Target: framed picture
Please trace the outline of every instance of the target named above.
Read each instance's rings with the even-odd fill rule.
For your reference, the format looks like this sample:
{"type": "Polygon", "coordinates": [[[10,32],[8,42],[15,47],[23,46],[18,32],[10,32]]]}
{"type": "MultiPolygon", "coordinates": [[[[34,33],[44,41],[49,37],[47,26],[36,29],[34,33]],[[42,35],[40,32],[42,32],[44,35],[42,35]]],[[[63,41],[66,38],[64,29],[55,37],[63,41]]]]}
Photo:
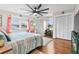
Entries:
{"type": "Polygon", "coordinates": [[[0,27],[2,27],[2,16],[0,14],[0,27]]]}

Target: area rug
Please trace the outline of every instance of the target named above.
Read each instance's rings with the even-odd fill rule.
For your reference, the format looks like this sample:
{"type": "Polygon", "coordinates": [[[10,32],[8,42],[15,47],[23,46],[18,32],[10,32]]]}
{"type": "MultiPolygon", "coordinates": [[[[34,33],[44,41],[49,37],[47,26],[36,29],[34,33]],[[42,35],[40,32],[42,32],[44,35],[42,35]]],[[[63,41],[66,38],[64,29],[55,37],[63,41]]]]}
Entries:
{"type": "Polygon", "coordinates": [[[43,38],[43,46],[45,46],[53,40],[52,38],[44,37],[43,38]]]}

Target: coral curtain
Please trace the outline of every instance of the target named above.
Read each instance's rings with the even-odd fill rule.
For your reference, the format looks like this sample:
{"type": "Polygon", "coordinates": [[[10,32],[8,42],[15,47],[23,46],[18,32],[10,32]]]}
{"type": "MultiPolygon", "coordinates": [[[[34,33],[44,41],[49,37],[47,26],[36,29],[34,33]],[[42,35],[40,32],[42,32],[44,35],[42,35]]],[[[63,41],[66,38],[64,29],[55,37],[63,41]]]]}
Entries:
{"type": "Polygon", "coordinates": [[[27,32],[30,32],[30,18],[28,16],[27,23],[27,32]]]}
{"type": "Polygon", "coordinates": [[[8,16],[8,21],[7,28],[7,32],[10,33],[11,31],[11,25],[10,27],[11,23],[11,16],[8,16]]]}

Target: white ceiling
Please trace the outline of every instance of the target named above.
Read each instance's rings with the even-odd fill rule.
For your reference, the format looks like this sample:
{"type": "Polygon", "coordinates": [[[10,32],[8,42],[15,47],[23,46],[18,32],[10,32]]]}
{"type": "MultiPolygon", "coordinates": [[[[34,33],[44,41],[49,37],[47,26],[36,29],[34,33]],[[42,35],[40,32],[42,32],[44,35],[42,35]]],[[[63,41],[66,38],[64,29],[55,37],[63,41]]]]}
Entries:
{"type": "MultiPolygon", "coordinates": [[[[31,10],[25,5],[23,4],[0,4],[0,9],[2,10],[6,10],[12,12],[23,14],[27,15],[30,14],[25,11],[21,9],[31,10]],[[25,14],[25,12],[26,12],[26,13],[25,14]]],[[[39,9],[49,8],[49,12],[48,10],[49,14],[51,13],[52,14],[54,12],[67,10],[72,9],[74,9],[76,5],[74,4],[43,4],[41,8],[39,9]]],[[[32,7],[38,6],[38,4],[30,4],[31,8],[32,7]]]]}

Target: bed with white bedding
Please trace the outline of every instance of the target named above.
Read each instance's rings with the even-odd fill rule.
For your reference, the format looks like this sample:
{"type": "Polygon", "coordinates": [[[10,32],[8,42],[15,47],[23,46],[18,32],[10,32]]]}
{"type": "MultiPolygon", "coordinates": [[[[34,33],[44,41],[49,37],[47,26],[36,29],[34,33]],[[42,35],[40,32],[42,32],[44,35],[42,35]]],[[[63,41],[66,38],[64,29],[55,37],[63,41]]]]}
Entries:
{"type": "Polygon", "coordinates": [[[10,33],[9,36],[11,40],[11,41],[6,43],[5,45],[7,46],[11,46],[12,48],[13,49],[9,52],[7,53],[12,54],[24,54],[28,53],[34,49],[40,46],[42,46],[42,41],[43,43],[42,36],[41,35],[32,33],[22,32],[17,32],[15,33],[10,33]]]}

